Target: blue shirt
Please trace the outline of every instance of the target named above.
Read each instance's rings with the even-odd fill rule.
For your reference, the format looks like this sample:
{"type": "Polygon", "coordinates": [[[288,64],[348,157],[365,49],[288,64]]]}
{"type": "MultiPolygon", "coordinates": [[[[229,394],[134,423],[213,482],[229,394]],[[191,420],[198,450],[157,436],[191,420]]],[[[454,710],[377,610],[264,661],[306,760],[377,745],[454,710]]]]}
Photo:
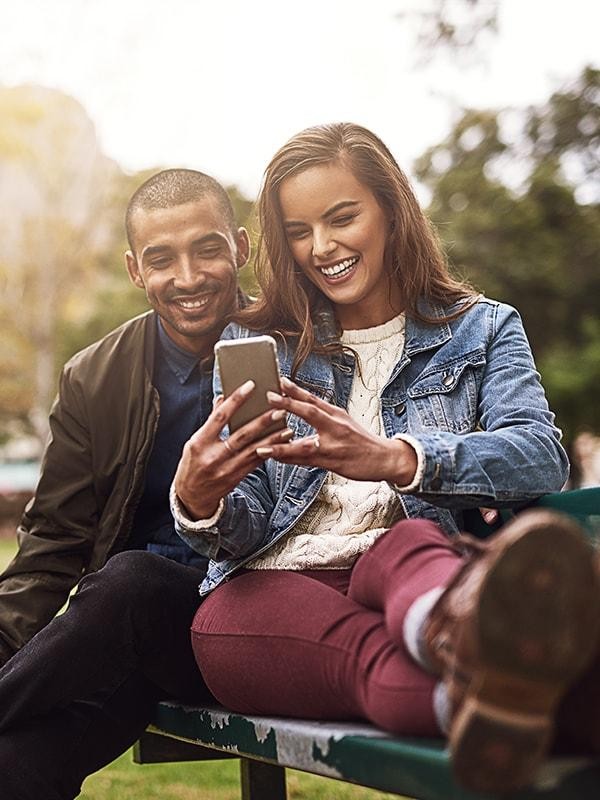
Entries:
{"type": "Polygon", "coordinates": [[[178,347],[166,333],[157,316],[157,343],[153,368],[153,383],[160,397],[160,413],[152,450],[146,466],[144,490],[134,518],[129,544],[130,549],[147,549],[186,564],[204,568],[207,560],[194,551],[176,535],[169,507],[169,489],[179,461],[184,444],[204,422],[212,410],[212,370],[200,367],[198,357],[178,347]]]}

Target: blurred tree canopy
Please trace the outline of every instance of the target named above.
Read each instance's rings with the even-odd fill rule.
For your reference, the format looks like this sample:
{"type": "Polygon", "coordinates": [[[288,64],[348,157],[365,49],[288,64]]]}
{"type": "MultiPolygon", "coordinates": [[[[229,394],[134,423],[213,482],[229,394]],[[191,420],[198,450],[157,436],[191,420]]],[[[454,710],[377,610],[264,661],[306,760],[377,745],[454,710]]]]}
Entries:
{"type": "Polygon", "coordinates": [[[551,403],[568,438],[585,425],[600,431],[600,410],[594,391],[600,383],[600,193],[598,181],[600,166],[600,71],[587,67],[573,84],[553,94],[545,104],[519,112],[465,110],[444,142],[428,150],[414,165],[417,176],[431,192],[430,215],[438,227],[453,262],[463,274],[488,295],[515,305],[521,311],[551,403]]]}
{"type": "Polygon", "coordinates": [[[107,244],[107,190],[118,167],[100,152],[93,124],[81,106],[73,99],[57,91],[36,86],[0,89],[0,117],[3,123],[0,138],[0,201],[3,211],[0,227],[0,328],[2,345],[0,351],[0,422],[5,426],[19,422],[41,438],[45,435],[48,407],[55,389],[57,331],[61,320],[67,316],[80,314],[90,302],[94,283],[96,260],[107,244]]]}
{"type": "Polygon", "coordinates": [[[416,28],[415,41],[418,65],[423,66],[429,63],[442,52],[464,63],[468,63],[482,59],[486,44],[498,31],[499,0],[429,0],[416,7],[396,13],[396,19],[402,21],[409,19],[416,28]]]}

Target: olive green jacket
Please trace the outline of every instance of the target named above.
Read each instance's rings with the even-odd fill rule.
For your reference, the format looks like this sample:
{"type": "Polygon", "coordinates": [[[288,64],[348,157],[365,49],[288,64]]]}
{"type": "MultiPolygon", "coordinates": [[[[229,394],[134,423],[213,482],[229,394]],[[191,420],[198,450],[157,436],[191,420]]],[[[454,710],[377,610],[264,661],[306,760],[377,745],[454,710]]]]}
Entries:
{"type": "Polygon", "coordinates": [[[129,535],[136,506],[143,490],[145,466],[152,447],[159,411],[159,397],[151,382],[156,334],[155,314],[149,312],[129,321],[73,357],[61,372],[58,395],[50,414],[50,435],[43,458],[41,476],[34,497],[27,506],[18,530],[19,551],[0,579],[0,663],[4,662],[38,631],[48,623],[65,602],[71,590],[84,574],[99,569],[113,553],[123,549],[129,535]]]}

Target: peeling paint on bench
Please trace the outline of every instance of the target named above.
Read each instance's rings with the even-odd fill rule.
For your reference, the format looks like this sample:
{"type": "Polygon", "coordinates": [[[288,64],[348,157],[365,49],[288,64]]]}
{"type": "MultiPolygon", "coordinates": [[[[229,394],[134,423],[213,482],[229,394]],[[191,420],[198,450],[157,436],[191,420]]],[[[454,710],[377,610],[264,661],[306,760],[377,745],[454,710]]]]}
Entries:
{"type": "MultiPolygon", "coordinates": [[[[460,788],[453,782],[447,749],[442,740],[406,739],[399,740],[372,726],[358,723],[337,723],[277,718],[245,716],[214,707],[196,708],[162,701],[159,705],[150,731],[241,756],[308,772],[425,800],[488,800],[495,795],[475,795],[460,788]]],[[[580,758],[552,758],[541,768],[534,786],[512,796],[516,800],[556,800],[564,798],[583,800],[597,800],[600,781],[600,763],[580,758]]]]}
{"type": "Polygon", "coordinates": [[[205,734],[209,729],[215,736],[202,735],[203,744],[217,746],[230,752],[248,751],[281,764],[331,777],[342,778],[342,774],[335,764],[329,761],[333,744],[349,736],[359,736],[380,739],[392,739],[389,735],[373,726],[357,723],[336,723],[276,718],[233,715],[220,708],[204,708],[201,712],[197,709],[166,702],[161,704],[163,709],[172,708],[174,712],[190,717],[190,736],[182,737],[194,742],[200,724],[205,734]],[[245,735],[240,738],[242,724],[246,728],[245,735]]]}

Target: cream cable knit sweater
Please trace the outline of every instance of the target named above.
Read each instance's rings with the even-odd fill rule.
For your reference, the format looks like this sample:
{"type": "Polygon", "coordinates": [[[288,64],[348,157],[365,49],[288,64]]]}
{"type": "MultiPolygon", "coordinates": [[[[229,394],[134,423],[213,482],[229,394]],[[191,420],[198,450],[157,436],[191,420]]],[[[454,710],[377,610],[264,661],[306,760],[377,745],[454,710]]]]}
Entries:
{"type": "MultiPolygon", "coordinates": [[[[308,569],[342,569],[351,567],[358,556],[370,547],[373,543],[402,514],[398,497],[386,482],[353,481],[329,472],[321,490],[309,509],[288,534],[261,557],[247,564],[246,568],[299,570],[308,569]]],[[[370,329],[344,331],[341,342],[354,350],[359,359],[360,371],[356,369],[348,405],[348,414],[366,429],[377,435],[383,435],[379,398],[404,347],[404,314],[370,329]]]]}

